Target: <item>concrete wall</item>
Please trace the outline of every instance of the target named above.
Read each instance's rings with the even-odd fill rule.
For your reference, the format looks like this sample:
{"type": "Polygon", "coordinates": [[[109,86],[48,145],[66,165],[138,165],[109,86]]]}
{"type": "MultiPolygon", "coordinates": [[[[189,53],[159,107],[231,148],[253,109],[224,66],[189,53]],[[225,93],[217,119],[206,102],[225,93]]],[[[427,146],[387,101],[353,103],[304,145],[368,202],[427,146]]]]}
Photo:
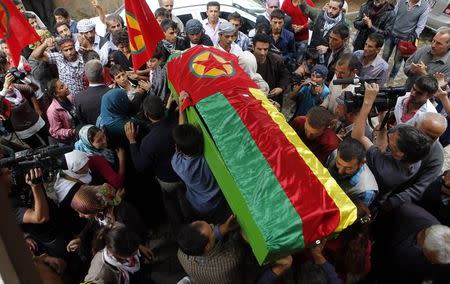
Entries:
{"type": "MultiPolygon", "coordinates": [[[[91,4],[91,0],[54,0],[54,6],[57,7],[61,6],[67,9],[73,19],[78,20],[84,18],[97,16],[95,10],[91,4]]],[[[120,6],[124,4],[124,0],[98,0],[106,14],[112,13],[117,10],[120,6]]]]}

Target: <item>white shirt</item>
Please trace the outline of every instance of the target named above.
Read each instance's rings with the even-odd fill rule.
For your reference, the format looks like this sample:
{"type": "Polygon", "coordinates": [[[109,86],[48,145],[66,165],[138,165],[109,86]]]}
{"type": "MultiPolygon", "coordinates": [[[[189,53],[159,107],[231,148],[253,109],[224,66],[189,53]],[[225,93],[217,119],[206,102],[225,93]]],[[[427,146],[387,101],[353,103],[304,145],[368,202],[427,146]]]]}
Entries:
{"type": "Polygon", "coordinates": [[[219,19],[214,29],[210,23],[209,24],[208,18],[207,18],[202,21],[203,27],[205,31],[205,34],[209,36],[210,37],[212,41],[214,46],[218,44],[219,39],[219,35],[218,33],[219,29],[219,25],[224,22],[228,22],[224,19],[220,18],[219,19]]]}
{"type": "Polygon", "coordinates": [[[405,122],[402,122],[401,119],[403,114],[403,110],[408,100],[407,100],[410,96],[410,91],[403,96],[398,98],[394,109],[394,113],[397,125],[401,124],[412,125],[410,126],[415,126],[415,124],[420,115],[424,113],[429,112],[438,113],[433,105],[429,100],[419,108],[413,117],[409,120],[405,122]]]}
{"type": "Polygon", "coordinates": [[[324,100],[321,106],[324,107],[334,114],[336,114],[336,110],[338,103],[337,105],[336,98],[337,98],[345,91],[349,91],[353,93],[354,93],[355,85],[349,84],[346,88],[342,88],[342,85],[335,85],[333,84],[333,80],[337,79],[335,74],[329,86],[329,94],[324,100]]]}
{"type": "MultiPolygon", "coordinates": [[[[231,51],[230,49],[229,53],[233,54],[237,57],[239,58],[239,57],[243,52],[243,51],[240,46],[233,42],[231,45],[231,51]]],[[[228,52],[219,45],[221,44],[218,44],[214,47],[216,48],[223,51],[228,52]]]]}

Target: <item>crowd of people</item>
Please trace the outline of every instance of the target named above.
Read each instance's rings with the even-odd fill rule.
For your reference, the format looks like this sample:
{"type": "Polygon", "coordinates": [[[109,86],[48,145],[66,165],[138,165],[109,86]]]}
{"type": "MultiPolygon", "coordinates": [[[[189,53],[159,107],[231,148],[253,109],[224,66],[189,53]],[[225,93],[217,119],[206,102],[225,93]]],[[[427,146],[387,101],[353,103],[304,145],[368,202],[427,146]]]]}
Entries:
{"type": "MultiPolygon", "coordinates": [[[[163,241],[178,248],[177,257],[183,271],[178,283],[369,283],[447,283],[450,278],[450,83],[450,26],[438,29],[431,43],[416,47],[431,8],[427,0],[369,0],[361,6],[357,17],[352,23],[346,16],[346,3],[342,0],[331,0],[322,8],[308,0],[266,0],[266,13],[257,16],[255,29],[248,33],[241,30],[245,20],[238,12],[231,13],[227,19],[220,18],[220,2],[211,1],[205,6],[206,18],[202,21],[191,19],[184,23],[173,12],[174,0],[160,0],[160,7],[153,12],[165,36],[158,44],[152,58],[143,66],[134,66],[128,33],[122,18],[117,14],[106,15],[97,0],[91,2],[107,31],[104,37],[96,35],[96,24],[90,19],[75,21],[64,7],[54,8],[52,17],[41,14],[49,11],[27,11],[21,0],[12,0],[42,39],[23,49],[19,65],[14,67],[7,44],[0,41],[0,114],[2,135],[12,134],[26,147],[34,149],[50,145],[73,146],[74,150],[64,155],[67,167],[59,169],[51,185],[42,182],[44,169],[36,168],[21,176],[12,178],[12,169],[0,168],[0,185],[8,194],[14,214],[43,279],[52,279],[50,283],[152,283],[152,268],[159,258],[147,245],[153,231],[167,224],[168,232],[163,241]],[[210,46],[234,55],[242,68],[279,110],[293,115],[287,120],[303,142],[330,173],[357,208],[357,220],[338,235],[319,240],[304,250],[259,267],[204,155],[202,130],[187,122],[185,113],[179,106],[191,95],[181,90],[176,99],[168,88],[166,63],[170,55],[198,45],[210,46]],[[391,88],[403,61],[407,81],[399,88],[391,88]],[[356,29],[356,37],[350,43],[350,25],[356,29]],[[393,54],[393,63],[390,69],[388,61],[393,54]]],[[[2,141],[0,152],[2,158],[13,158],[19,144],[2,141]]]]}

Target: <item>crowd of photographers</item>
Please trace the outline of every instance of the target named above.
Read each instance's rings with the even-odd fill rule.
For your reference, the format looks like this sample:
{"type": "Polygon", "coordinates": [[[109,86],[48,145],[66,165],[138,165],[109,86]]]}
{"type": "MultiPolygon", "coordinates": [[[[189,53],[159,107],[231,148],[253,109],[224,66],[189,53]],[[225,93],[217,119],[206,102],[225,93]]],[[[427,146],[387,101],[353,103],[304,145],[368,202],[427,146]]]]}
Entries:
{"type": "Polygon", "coordinates": [[[171,274],[180,275],[178,283],[380,283],[421,283],[427,279],[435,283],[447,283],[450,276],[450,135],[447,116],[450,112],[450,27],[440,27],[430,44],[415,48],[431,7],[427,1],[413,0],[367,0],[352,23],[346,16],[346,3],[342,0],[331,0],[323,7],[317,7],[309,0],[267,0],[265,13],[257,17],[255,30],[241,32],[245,19],[235,11],[226,19],[220,18],[220,2],[210,2],[205,6],[207,18],[202,21],[192,19],[184,23],[172,13],[173,0],[162,0],[154,13],[165,35],[146,64],[134,73],[129,38],[122,18],[114,14],[106,16],[97,0],[90,1],[108,31],[103,38],[95,33],[96,24],[87,18],[75,22],[64,8],[59,7],[49,16],[47,11],[27,11],[21,0],[12,0],[42,38],[23,50],[19,66],[13,66],[7,44],[0,42],[1,118],[3,135],[12,134],[29,148],[23,153],[19,144],[1,140],[0,187],[7,191],[14,214],[43,279],[49,283],[151,283],[154,279],[152,268],[159,260],[158,249],[151,251],[148,241],[154,232],[168,224],[168,232],[163,239],[170,246],[178,246],[177,259],[182,268],[171,274]],[[182,91],[177,105],[169,91],[165,64],[169,55],[202,44],[236,55],[243,69],[279,110],[289,114],[289,123],[306,145],[331,174],[358,209],[358,220],[338,236],[317,242],[315,246],[262,267],[258,266],[220,189],[203,156],[203,140],[200,130],[186,122],[185,113],[177,106],[190,96],[182,91]],[[393,82],[403,62],[407,80],[404,85],[394,87],[393,82]],[[357,30],[355,40],[350,43],[350,25],[357,30]],[[393,53],[394,59],[391,71],[387,62],[393,53]]]}

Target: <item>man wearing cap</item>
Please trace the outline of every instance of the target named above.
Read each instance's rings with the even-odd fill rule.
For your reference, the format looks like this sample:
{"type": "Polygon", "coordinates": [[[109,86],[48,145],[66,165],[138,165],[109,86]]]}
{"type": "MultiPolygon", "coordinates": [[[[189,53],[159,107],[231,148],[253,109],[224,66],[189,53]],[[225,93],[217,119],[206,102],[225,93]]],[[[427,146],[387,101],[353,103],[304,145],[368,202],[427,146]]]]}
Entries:
{"type": "Polygon", "coordinates": [[[243,52],[241,48],[234,42],[236,30],[234,26],[229,22],[222,22],[219,26],[219,41],[217,45],[215,47],[220,50],[233,54],[237,57],[239,57],[242,53],[243,52]]]}
{"type": "Polygon", "coordinates": [[[205,31],[205,35],[206,34],[210,37],[212,41],[214,46],[218,43],[219,39],[219,34],[218,34],[220,23],[227,21],[224,19],[220,18],[220,6],[219,2],[213,1],[207,3],[207,8],[206,15],[207,13],[207,18],[202,21],[203,27],[205,31]]]}
{"type": "Polygon", "coordinates": [[[108,62],[108,57],[110,52],[117,49],[112,42],[103,37],[98,36],[95,31],[95,24],[92,20],[88,19],[81,19],[77,24],[77,28],[79,32],[78,37],[77,35],[78,40],[75,44],[75,48],[82,54],[89,50],[93,50],[97,52],[103,65],[106,65],[108,62]]]}
{"type": "Polygon", "coordinates": [[[294,118],[298,116],[305,116],[312,107],[320,105],[323,101],[329,94],[329,89],[325,84],[325,80],[327,76],[328,72],[327,68],[323,65],[318,64],[314,66],[311,70],[311,79],[306,80],[301,84],[292,86],[294,87],[290,95],[291,99],[296,100],[296,108],[294,114],[294,118]]]}
{"type": "Polygon", "coordinates": [[[190,47],[193,47],[197,45],[213,46],[212,40],[209,36],[205,34],[202,23],[199,20],[195,19],[190,19],[186,24],[185,28],[186,34],[185,40],[188,42],[190,47]]]}
{"type": "Polygon", "coordinates": [[[75,96],[86,88],[83,78],[85,73],[84,66],[84,62],[81,55],[76,50],[73,38],[69,37],[64,37],[57,40],[56,44],[60,52],[45,52],[49,48],[54,48],[55,44],[55,40],[52,38],[47,38],[42,45],[38,46],[29,57],[39,60],[47,62],[51,64],[55,64],[57,67],[59,75],[59,79],[65,83],[69,89],[71,95],[75,96]]]}

